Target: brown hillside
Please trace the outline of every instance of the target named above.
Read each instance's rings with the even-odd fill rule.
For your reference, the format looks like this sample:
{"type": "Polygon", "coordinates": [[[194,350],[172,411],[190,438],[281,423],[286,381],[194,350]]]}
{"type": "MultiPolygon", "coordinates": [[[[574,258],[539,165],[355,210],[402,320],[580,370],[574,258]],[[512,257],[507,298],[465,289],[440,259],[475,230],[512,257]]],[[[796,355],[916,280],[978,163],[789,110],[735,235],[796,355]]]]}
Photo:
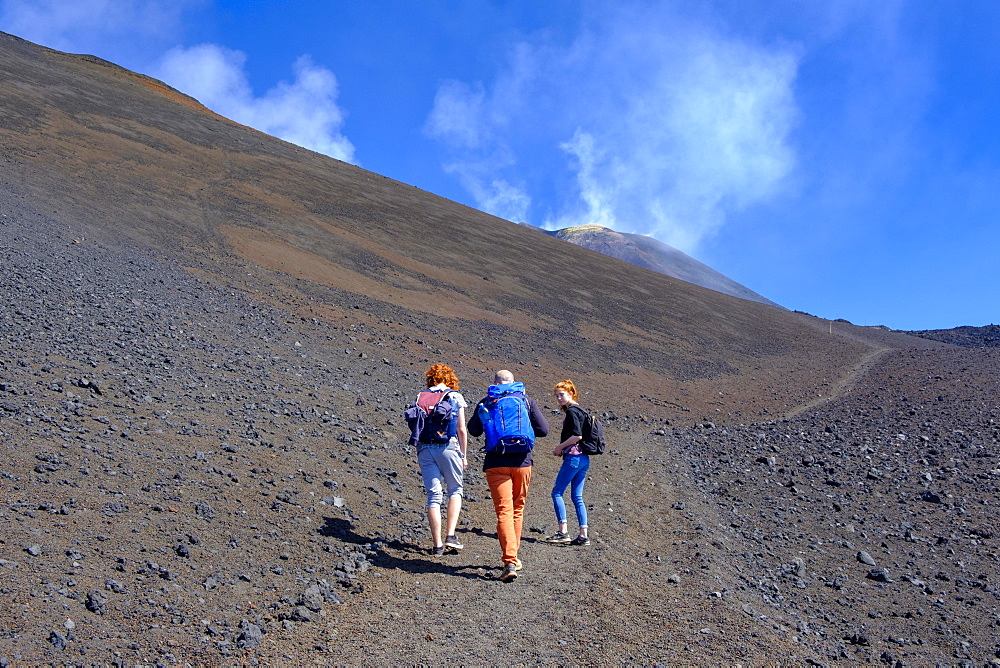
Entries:
{"type": "Polygon", "coordinates": [[[996,356],[882,330],[827,321],[724,295],[597,254],[231,123],[164,85],[94,58],[58,53],[0,33],[0,286],[9,304],[0,313],[0,440],[7,455],[0,479],[0,603],[7,630],[0,640],[0,662],[102,664],[672,663],[934,662],[958,656],[987,661],[995,612],[996,458],[996,356]],[[461,555],[427,556],[422,484],[399,416],[430,362],[453,364],[470,401],[479,398],[497,367],[509,367],[560,425],[549,387],[571,376],[606,420],[614,448],[594,462],[587,492],[595,541],[588,550],[560,550],[537,540],[554,526],[548,489],[558,464],[540,444],[525,531],[525,571],[513,586],[499,585],[491,503],[476,460],[468,472],[461,555]],[[867,552],[892,575],[867,578],[855,556],[867,552]]]}
{"type": "Polygon", "coordinates": [[[546,235],[497,219],[380,176],[245,129],[121,69],[45,50],[7,36],[4,40],[4,148],[8,188],[16,204],[74,224],[104,238],[123,237],[166,254],[225,283],[254,291],[267,284],[276,303],[304,314],[324,308],[372,323],[399,309],[412,313],[416,330],[452,331],[442,348],[446,358],[483,370],[507,361],[547,364],[545,375],[528,372],[527,380],[547,383],[550,375],[615,374],[628,394],[655,395],[695,411],[752,416],[788,410],[858,364],[867,347],[780,311],[735,300],[562,244],[546,235]],[[767,401],[757,407],[736,396],[746,387],[767,401]],[[482,341],[502,339],[499,351],[482,341]]]}

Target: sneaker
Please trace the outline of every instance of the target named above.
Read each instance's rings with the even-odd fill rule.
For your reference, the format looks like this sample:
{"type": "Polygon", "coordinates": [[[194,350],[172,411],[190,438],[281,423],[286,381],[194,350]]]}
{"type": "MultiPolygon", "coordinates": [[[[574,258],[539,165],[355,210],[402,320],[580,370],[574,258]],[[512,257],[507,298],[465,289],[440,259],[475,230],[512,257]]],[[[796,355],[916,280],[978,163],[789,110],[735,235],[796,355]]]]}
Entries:
{"type": "Polygon", "coordinates": [[[431,548],[431,554],[434,556],[443,556],[446,548],[442,545],[443,546],[439,546],[431,548]]]}
{"type": "Polygon", "coordinates": [[[569,536],[569,535],[558,530],[556,533],[546,538],[545,541],[551,543],[561,544],[570,543],[572,539],[569,536]]]}
{"type": "Polygon", "coordinates": [[[523,564],[519,558],[517,558],[515,562],[515,570],[520,572],[523,568],[523,564]]]}
{"type": "Polygon", "coordinates": [[[571,541],[571,545],[578,546],[587,546],[591,544],[591,542],[589,538],[585,536],[578,536],[571,541]]]}
{"type": "Polygon", "coordinates": [[[517,565],[515,562],[512,562],[504,564],[503,570],[500,576],[500,579],[505,582],[509,582],[515,580],[517,577],[517,565]]]}
{"type": "Polygon", "coordinates": [[[444,545],[446,547],[458,551],[462,550],[464,546],[457,538],[455,535],[452,535],[445,538],[444,545]]]}

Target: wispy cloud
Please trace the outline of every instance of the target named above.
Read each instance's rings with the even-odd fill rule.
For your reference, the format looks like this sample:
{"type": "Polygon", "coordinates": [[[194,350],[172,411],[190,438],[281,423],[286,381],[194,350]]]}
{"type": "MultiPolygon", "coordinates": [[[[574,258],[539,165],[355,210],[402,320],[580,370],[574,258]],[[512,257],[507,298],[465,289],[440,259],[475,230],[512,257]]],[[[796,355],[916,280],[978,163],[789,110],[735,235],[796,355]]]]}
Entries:
{"type": "MultiPolygon", "coordinates": [[[[660,3],[620,5],[590,4],[591,14],[572,43],[555,45],[542,37],[516,45],[506,65],[489,85],[442,84],[428,122],[427,132],[450,146],[454,156],[449,165],[481,206],[486,184],[530,171],[518,162],[521,155],[549,155],[544,171],[535,166],[532,173],[556,183],[562,174],[563,198],[531,221],[552,227],[594,222],[627,231],[648,233],[689,252],[723,223],[726,215],[779,194],[796,162],[789,138],[798,116],[793,93],[799,58],[793,49],[756,44],[735,38],[703,22],[686,19],[660,3]],[[487,159],[496,152],[507,156],[505,162],[487,159]],[[566,177],[576,186],[566,191],[566,177]],[[492,162],[493,171],[482,169],[492,162]]],[[[529,202],[527,193],[561,186],[530,181],[522,200],[529,202]]]]}
{"type": "Polygon", "coordinates": [[[516,185],[503,178],[491,177],[487,170],[481,169],[470,163],[454,163],[445,165],[446,172],[455,175],[474,198],[480,210],[510,221],[519,222],[527,222],[530,205],[530,199],[523,185],[516,185]]]}
{"type": "Polygon", "coordinates": [[[149,43],[172,39],[179,31],[184,14],[192,8],[205,4],[205,0],[0,0],[0,26],[8,32],[55,49],[73,52],[105,53],[104,58],[115,58],[116,54],[108,52],[108,48],[149,47],[149,43]]]}
{"type": "Polygon", "coordinates": [[[153,74],[172,86],[194,97],[207,107],[224,116],[290,142],[347,162],[354,162],[354,146],[341,132],[344,122],[344,113],[337,104],[338,87],[335,75],[329,70],[314,64],[309,56],[302,56],[293,65],[294,81],[281,82],[259,97],[254,94],[245,71],[246,54],[212,44],[203,44],[188,48],[174,48],[165,55],[153,74]]]}
{"type": "Polygon", "coordinates": [[[483,135],[488,129],[484,118],[485,94],[481,84],[470,85],[459,81],[447,80],[441,83],[436,93],[433,109],[425,125],[425,133],[461,148],[476,149],[482,147],[484,139],[483,135]]]}
{"type": "Polygon", "coordinates": [[[455,176],[466,190],[471,194],[481,210],[512,221],[526,221],[530,206],[530,199],[523,185],[512,183],[510,176],[503,177],[504,170],[516,162],[514,153],[501,135],[502,124],[493,114],[499,107],[488,97],[481,83],[468,84],[448,79],[439,85],[432,110],[424,126],[424,133],[456,149],[456,155],[444,167],[446,172],[455,176]]]}

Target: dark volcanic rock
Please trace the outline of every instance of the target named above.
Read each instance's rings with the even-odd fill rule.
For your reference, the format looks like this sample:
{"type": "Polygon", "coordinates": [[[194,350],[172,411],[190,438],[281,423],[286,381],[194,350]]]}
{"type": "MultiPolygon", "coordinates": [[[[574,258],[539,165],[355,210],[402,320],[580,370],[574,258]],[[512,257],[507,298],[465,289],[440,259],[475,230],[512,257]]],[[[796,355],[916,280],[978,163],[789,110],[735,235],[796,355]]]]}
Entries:
{"type": "Polygon", "coordinates": [[[906,333],[919,337],[942,342],[958,346],[971,348],[992,347],[1000,346],[1000,325],[991,324],[982,327],[966,326],[955,327],[951,329],[910,331],[906,333]]]}
{"type": "Polygon", "coordinates": [[[104,614],[106,605],[108,604],[108,598],[105,594],[98,590],[94,590],[87,593],[86,602],[86,608],[96,614],[104,614]]]}
{"type": "Polygon", "coordinates": [[[260,644],[263,637],[263,630],[257,625],[244,620],[241,624],[241,632],[236,641],[237,646],[243,649],[256,649],[260,644]]]}
{"type": "Polygon", "coordinates": [[[959,349],[883,330],[829,322],[723,296],[605,258],[229,123],[164,85],[89,57],[57,54],[0,34],[0,289],[6,300],[0,311],[0,564],[4,628],[0,650],[15,665],[136,665],[468,663],[544,665],[873,664],[884,656],[907,665],[986,663],[997,650],[996,539],[1000,498],[1000,355],[995,348],[959,349]],[[555,435],[562,420],[550,393],[554,381],[571,376],[607,423],[611,448],[592,462],[586,488],[592,544],[578,549],[540,541],[554,522],[549,491],[558,466],[547,438],[536,450],[519,579],[498,587],[499,550],[478,442],[472,442],[458,554],[431,557],[420,474],[400,414],[436,360],[454,365],[470,402],[479,398],[498,366],[512,368],[550,417],[555,435]],[[866,577],[883,568],[891,582],[866,577]]]}

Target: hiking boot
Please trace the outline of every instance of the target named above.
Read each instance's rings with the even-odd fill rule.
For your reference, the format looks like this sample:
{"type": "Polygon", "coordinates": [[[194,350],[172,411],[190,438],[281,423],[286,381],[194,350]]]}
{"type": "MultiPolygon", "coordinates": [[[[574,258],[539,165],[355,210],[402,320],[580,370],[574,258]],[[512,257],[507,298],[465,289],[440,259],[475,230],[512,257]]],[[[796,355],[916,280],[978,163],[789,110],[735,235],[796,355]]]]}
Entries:
{"type": "Polygon", "coordinates": [[[570,543],[572,539],[571,539],[569,535],[558,530],[556,533],[546,538],[545,541],[550,543],[561,544],[570,543]]]}
{"type": "Polygon", "coordinates": [[[444,542],[444,546],[457,551],[461,551],[465,546],[459,541],[455,535],[447,536],[444,542]]]}
{"type": "Polygon", "coordinates": [[[571,545],[578,546],[588,546],[592,543],[589,538],[585,536],[578,536],[571,541],[571,545]]]}
{"type": "Polygon", "coordinates": [[[517,577],[517,562],[512,562],[504,564],[503,570],[500,576],[500,580],[507,582],[514,581],[517,577]]]}
{"type": "Polygon", "coordinates": [[[439,546],[431,548],[431,555],[436,556],[443,556],[445,551],[445,547],[443,546],[439,546]]]}
{"type": "Polygon", "coordinates": [[[523,564],[519,558],[517,558],[515,562],[515,570],[520,572],[523,568],[523,564]]]}

